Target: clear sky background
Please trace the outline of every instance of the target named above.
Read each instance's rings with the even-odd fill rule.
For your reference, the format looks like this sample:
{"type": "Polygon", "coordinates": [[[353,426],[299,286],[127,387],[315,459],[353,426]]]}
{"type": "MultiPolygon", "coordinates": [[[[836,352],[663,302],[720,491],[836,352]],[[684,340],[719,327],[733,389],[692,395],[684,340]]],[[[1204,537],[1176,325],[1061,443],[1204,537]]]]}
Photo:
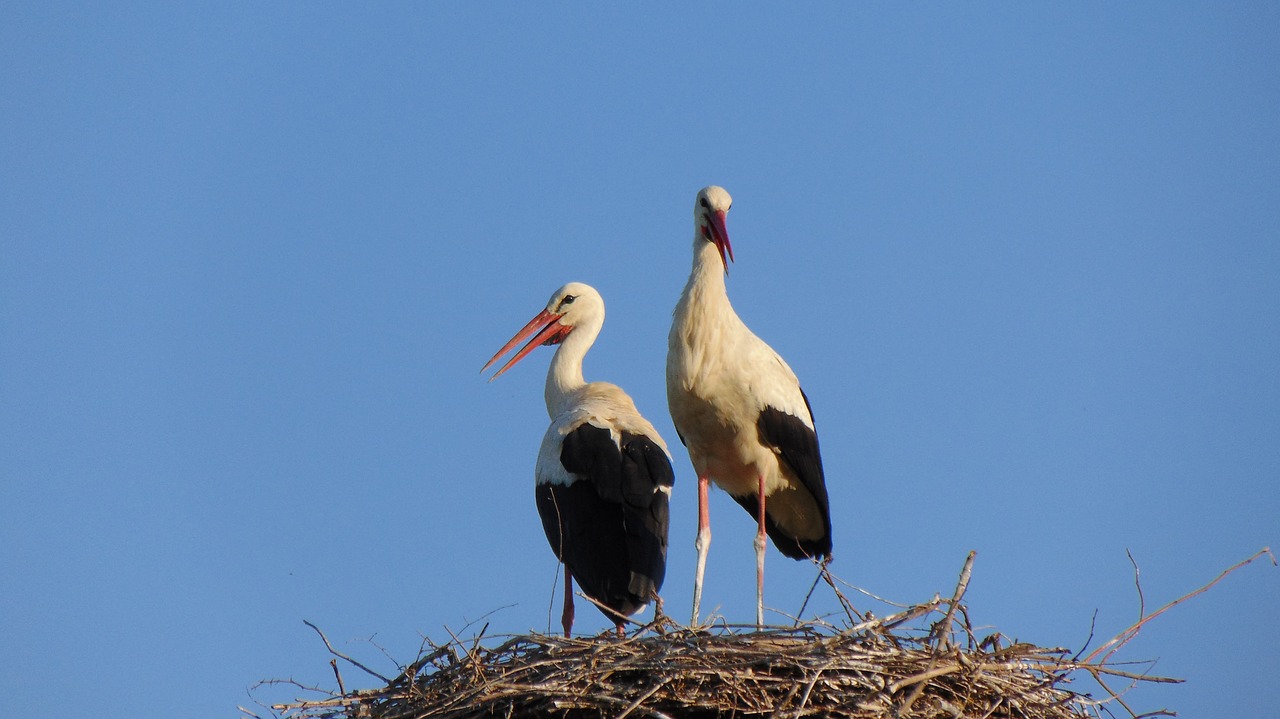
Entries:
{"type": "MultiPolygon", "coordinates": [[[[1126,549],[1138,561],[1148,611],[1280,538],[1280,12],[1276,3],[892,5],[597,4],[82,4],[16,2],[0,12],[0,716],[236,716],[251,683],[274,676],[331,685],[327,652],[303,619],[317,623],[339,648],[387,672],[414,658],[424,635],[439,641],[488,612],[491,634],[546,630],[556,568],[533,506],[533,460],[547,421],[541,393],[549,349],[490,384],[478,369],[567,280],[594,284],[610,311],[585,373],[623,385],[672,446],[677,471],[666,603],[684,621],[692,589],[696,481],[666,413],[663,368],[670,314],[689,270],[694,193],[713,182],[733,193],[731,297],[744,320],[791,363],[813,402],[830,486],[838,576],[900,603],[950,593],[967,550],[979,552],[968,599],[976,623],[1031,642],[1080,648],[1097,613],[1094,646],[1136,620],[1140,606],[1126,549]]],[[[1189,683],[1135,690],[1132,705],[1196,716],[1260,716],[1272,711],[1280,665],[1280,569],[1258,562],[1156,621],[1119,655],[1189,683]]],[[[717,492],[705,603],[736,623],[753,619],[751,518],[717,492]]],[[[769,550],[766,604],[794,614],[815,572],[769,550]]],[[[819,591],[806,614],[835,611],[830,592],[819,591]]],[[[577,627],[595,633],[608,623],[584,608],[577,627]]],[[[348,669],[348,686],[375,683],[348,669]]],[[[861,609],[889,609],[859,595],[861,609]]]]}

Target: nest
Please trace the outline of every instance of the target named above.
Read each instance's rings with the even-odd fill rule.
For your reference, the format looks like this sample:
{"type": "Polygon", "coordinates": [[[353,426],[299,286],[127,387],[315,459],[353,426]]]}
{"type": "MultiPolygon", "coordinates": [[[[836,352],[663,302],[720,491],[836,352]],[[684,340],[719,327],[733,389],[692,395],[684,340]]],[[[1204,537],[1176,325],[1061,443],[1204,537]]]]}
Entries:
{"type": "Polygon", "coordinates": [[[621,640],[605,635],[596,639],[567,639],[541,635],[513,637],[492,649],[477,648],[461,652],[456,644],[439,647],[383,689],[363,692],[336,701],[297,707],[296,717],[375,717],[381,719],[512,717],[719,717],[723,716],[880,718],[885,717],[1089,717],[1087,700],[1059,686],[1064,677],[1063,652],[1025,645],[999,646],[993,641],[987,650],[938,649],[870,627],[833,633],[813,625],[742,633],[676,628],[621,640]]]}
{"type": "Polygon", "coordinates": [[[1110,661],[1117,650],[1135,636],[1143,623],[1191,595],[1173,601],[1084,657],[1066,650],[1013,642],[998,633],[977,637],[962,601],[972,562],[972,554],[950,599],[937,598],[882,618],[857,613],[826,575],[846,611],[838,623],[820,620],[762,629],[724,624],[685,628],[664,617],[621,638],[609,632],[596,637],[565,638],[541,634],[499,637],[476,636],[439,645],[428,642],[418,659],[392,678],[382,676],[328,646],[331,653],[386,682],[382,688],[346,691],[336,660],[331,661],[340,691],[270,707],[281,719],[372,719],[584,717],[695,719],[706,717],[833,717],[853,719],[981,718],[1072,719],[1118,714],[1112,706],[1134,718],[1172,714],[1164,710],[1137,715],[1107,682],[1175,682],[1179,680],[1131,672],[1110,661]],[[1079,676],[1102,690],[1098,699],[1072,688],[1079,676]]]}

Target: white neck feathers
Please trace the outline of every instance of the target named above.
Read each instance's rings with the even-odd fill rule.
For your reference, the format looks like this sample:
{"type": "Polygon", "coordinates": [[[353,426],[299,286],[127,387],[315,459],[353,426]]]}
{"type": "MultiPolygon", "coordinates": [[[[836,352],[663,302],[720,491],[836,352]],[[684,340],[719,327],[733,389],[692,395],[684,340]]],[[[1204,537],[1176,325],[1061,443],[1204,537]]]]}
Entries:
{"type": "Polygon", "coordinates": [[[575,327],[558,347],[549,367],[544,390],[544,396],[549,416],[555,418],[567,408],[572,394],[585,386],[582,367],[584,358],[600,332],[603,322],[602,318],[593,318],[575,327]]]}

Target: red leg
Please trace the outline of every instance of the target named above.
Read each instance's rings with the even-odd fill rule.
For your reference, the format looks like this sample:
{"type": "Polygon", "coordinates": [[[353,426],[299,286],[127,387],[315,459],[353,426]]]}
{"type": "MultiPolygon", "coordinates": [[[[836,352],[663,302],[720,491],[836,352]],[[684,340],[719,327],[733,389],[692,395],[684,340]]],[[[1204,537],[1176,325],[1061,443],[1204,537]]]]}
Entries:
{"type": "Polygon", "coordinates": [[[709,478],[700,476],[698,482],[698,518],[699,526],[695,545],[697,552],[697,560],[693,602],[692,626],[698,625],[703,583],[707,554],[711,540],[708,499],[709,487],[709,478]]]}
{"type": "Polygon", "coordinates": [[[573,587],[572,582],[572,575],[567,565],[565,567],[565,579],[564,606],[562,616],[562,624],[565,638],[571,637],[571,629],[574,618],[573,587]]]}

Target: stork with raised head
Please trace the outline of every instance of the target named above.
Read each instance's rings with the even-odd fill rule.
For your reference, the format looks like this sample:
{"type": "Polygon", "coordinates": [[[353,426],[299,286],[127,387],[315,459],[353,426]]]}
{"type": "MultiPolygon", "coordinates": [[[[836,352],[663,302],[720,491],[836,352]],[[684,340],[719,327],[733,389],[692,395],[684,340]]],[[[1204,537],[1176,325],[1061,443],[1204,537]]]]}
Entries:
{"type": "Polygon", "coordinates": [[[727,264],[734,259],[725,221],[733,199],[722,187],[710,186],[700,190],[696,197],[692,271],[675,309],[668,341],[666,376],[668,402],[673,421],[698,476],[699,527],[696,542],[697,556],[692,623],[697,624],[707,555],[711,538],[708,505],[709,481],[725,490],[758,521],[754,543],[757,567],[757,626],[763,625],[763,584],[766,534],[783,555],[796,559],[829,560],[832,548],[830,512],[819,447],[809,402],[791,368],[776,352],[747,328],[733,309],[726,292],[727,264]]]}
{"type": "Polygon", "coordinates": [[[540,345],[558,345],[546,377],[545,398],[551,421],[542,441],[535,469],[536,503],[548,541],[565,568],[563,631],[569,637],[574,617],[573,580],[614,624],[620,637],[626,618],[639,612],[657,598],[664,580],[669,524],[669,499],[674,480],[669,453],[657,431],[637,410],[631,398],[618,386],[605,382],[584,382],[581,363],[602,328],[605,314],[604,300],[594,288],[581,283],[568,283],[556,291],[543,309],[486,363],[482,372],[530,335],[532,339],[492,376],[498,377],[540,345]]]}

